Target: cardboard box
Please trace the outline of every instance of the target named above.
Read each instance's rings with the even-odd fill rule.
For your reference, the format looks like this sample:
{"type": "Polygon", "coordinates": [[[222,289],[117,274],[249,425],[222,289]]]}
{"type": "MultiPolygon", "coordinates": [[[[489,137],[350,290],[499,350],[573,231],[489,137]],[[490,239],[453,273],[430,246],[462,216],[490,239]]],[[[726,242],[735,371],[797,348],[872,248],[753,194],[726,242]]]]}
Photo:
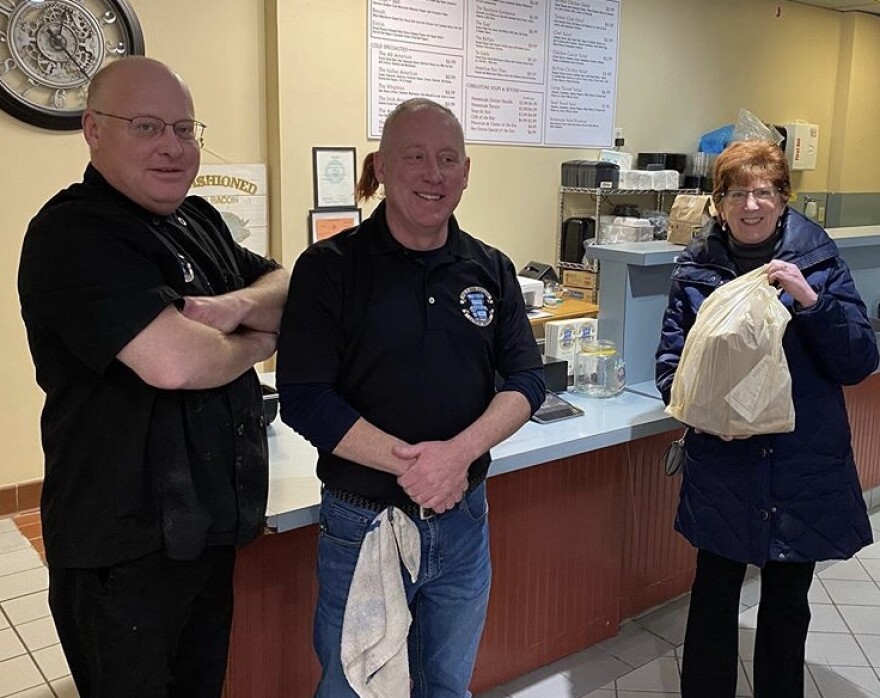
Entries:
{"type": "Polygon", "coordinates": [[[588,289],[565,286],[564,296],[565,295],[570,298],[584,301],[589,303],[598,304],[598,288],[588,289]]]}
{"type": "Polygon", "coordinates": [[[562,286],[583,289],[593,289],[597,287],[598,280],[596,272],[582,270],[562,269],[562,286]]]}
{"type": "Polygon", "coordinates": [[[716,213],[716,208],[710,195],[693,195],[681,194],[676,196],[669,214],[667,241],[671,243],[686,245],[697,235],[716,213]]]}

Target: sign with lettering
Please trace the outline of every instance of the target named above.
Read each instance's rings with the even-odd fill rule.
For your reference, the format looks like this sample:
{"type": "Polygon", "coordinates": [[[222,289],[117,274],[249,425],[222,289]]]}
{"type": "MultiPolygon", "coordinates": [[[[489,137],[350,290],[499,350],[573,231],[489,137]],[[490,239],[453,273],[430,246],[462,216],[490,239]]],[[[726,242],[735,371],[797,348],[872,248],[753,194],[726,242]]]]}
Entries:
{"type": "Polygon", "coordinates": [[[612,145],[616,86],[620,0],[370,0],[368,37],[369,87],[368,138],[379,138],[385,118],[398,103],[413,97],[425,97],[448,107],[461,120],[467,142],[544,146],[603,147],[612,145]]]}
{"type": "Polygon", "coordinates": [[[256,253],[266,256],[268,252],[268,196],[266,168],[264,164],[239,165],[235,164],[202,164],[189,193],[204,198],[220,211],[236,242],[256,253]]]}

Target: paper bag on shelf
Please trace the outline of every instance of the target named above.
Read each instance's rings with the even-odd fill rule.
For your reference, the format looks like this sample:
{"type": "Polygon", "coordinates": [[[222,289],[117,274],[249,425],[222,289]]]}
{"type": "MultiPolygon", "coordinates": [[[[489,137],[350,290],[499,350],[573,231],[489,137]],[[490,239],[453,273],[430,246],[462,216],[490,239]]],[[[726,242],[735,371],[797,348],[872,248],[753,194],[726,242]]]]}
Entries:
{"type": "Polygon", "coordinates": [[[671,400],[666,412],[685,424],[716,435],[742,436],[793,431],[796,424],[791,392],[791,379],[781,341],[791,316],[777,297],[777,291],[769,285],[764,266],[716,289],[704,302],[687,337],[671,389],[671,400]]]}
{"type": "Polygon", "coordinates": [[[696,195],[680,194],[675,197],[669,214],[667,239],[670,243],[686,245],[695,237],[716,213],[714,203],[710,195],[696,195]]]}

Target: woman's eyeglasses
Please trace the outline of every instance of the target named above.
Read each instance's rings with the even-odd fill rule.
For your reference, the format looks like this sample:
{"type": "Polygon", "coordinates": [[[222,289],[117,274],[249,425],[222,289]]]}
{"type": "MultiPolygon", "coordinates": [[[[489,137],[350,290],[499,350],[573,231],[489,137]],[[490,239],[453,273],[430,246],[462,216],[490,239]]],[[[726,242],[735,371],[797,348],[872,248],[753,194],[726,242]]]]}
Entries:
{"type": "Polygon", "coordinates": [[[756,202],[766,203],[774,201],[778,193],[778,189],[771,187],[766,187],[749,190],[729,190],[722,195],[724,199],[735,205],[740,205],[745,203],[750,194],[756,202]]]}

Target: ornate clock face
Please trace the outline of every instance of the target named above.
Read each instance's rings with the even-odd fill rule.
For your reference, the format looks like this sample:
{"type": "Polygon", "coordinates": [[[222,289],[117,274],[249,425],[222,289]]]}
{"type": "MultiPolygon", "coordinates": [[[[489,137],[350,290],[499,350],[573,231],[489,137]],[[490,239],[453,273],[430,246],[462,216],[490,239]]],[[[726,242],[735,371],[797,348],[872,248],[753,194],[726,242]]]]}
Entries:
{"type": "Polygon", "coordinates": [[[97,71],[108,62],[129,55],[144,55],[143,35],[136,16],[126,0],[0,0],[0,108],[18,119],[39,127],[61,130],[74,130],[80,128],[80,116],[85,107],[89,84],[97,71]]]}

